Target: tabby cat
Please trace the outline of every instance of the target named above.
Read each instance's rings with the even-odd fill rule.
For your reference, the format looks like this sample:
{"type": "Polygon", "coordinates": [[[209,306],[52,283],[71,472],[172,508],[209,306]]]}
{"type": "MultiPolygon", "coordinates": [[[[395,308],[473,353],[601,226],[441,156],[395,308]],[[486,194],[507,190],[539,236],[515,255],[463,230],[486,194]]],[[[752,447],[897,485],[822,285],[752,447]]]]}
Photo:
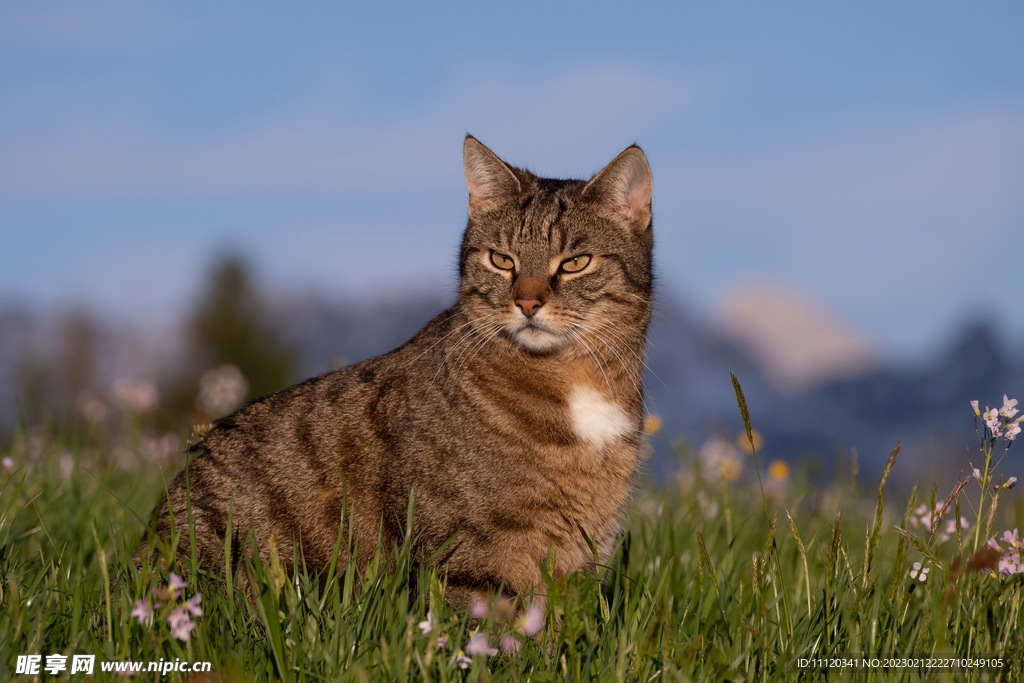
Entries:
{"type": "MultiPolygon", "coordinates": [[[[541,581],[540,566],[552,552],[556,577],[593,563],[592,542],[603,560],[612,550],[643,449],[642,370],[652,291],[651,170],[641,148],[631,145],[590,181],[546,179],[506,164],[474,137],[465,137],[464,166],[469,193],[468,220],[460,251],[458,301],[398,349],[264,397],[218,421],[193,450],[198,454],[170,485],[168,499],[155,511],[157,534],[169,539],[172,525],[193,518],[199,558],[208,567],[223,558],[229,509],[233,519],[230,550],[236,562],[251,530],[265,557],[273,536],[287,559],[298,542],[308,567],[325,568],[332,558],[345,505],[352,513],[352,538],[341,544],[342,563],[349,540],[372,549],[382,534],[386,543],[401,542],[410,495],[415,495],[414,532],[421,558],[444,548],[435,560],[447,573],[447,598],[462,605],[502,586],[509,594],[528,593],[541,581]]],[[[180,552],[190,554],[189,534],[182,533],[180,552]]]]}

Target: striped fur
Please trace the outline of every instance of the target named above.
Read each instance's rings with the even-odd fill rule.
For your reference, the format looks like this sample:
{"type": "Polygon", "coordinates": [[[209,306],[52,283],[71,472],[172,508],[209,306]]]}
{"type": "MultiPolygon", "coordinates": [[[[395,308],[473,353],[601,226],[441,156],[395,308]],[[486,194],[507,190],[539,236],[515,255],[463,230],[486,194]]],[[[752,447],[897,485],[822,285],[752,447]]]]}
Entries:
{"type": "Polygon", "coordinates": [[[407,343],[393,351],[259,399],[216,423],[155,513],[158,534],[169,537],[171,516],[185,521],[190,499],[201,560],[210,566],[222,558],[229,508],[235,531],[232,550],[237,559],[245,534],[252,531],[264,555],[273,535],[288,559],[291,543],[300,543],[307,567],[324,568],[331,560],[345,500],[353,513],[354,541],[371,548],[382,533],[387,542],[400,542],[410,495],[415,494],[415,531],[420,557],[426,558],[454,538],[436,560],[447,572],[449,599],[461,605],[503,585],[509,594],[533,590],[540,580],[539,566],[554,549],[556,575],[576,571],[594,561],[582,528],[605,558],[613,547],[643,449],[642,367],[652,292],[651,174],[643,152],[631,146],[590,181],[544,179],[505,164],[474,138],[466,137],[465,150],[470,218],[461,244],[459,299],[407,343]],[[589,256],[589,264],[579,272],[565,273],[560,264],[574,256],[589,256]],[[515,261],[511,270],[496,267],[494,253],[515,261]],[[540,304],[530,317],[516,301],[540,304]]]}

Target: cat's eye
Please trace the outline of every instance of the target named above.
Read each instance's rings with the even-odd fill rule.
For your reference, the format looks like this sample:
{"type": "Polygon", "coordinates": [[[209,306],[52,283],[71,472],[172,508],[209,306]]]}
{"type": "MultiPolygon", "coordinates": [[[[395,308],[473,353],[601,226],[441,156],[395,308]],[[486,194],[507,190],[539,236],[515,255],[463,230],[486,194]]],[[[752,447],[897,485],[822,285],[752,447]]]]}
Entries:
{"type": "Polygon", "coordinates": [[[496,252],[491,252],[491,262],[498,268],[504,270],[512,270],[515,264],[513,260],[510,256],[496,252]]]}
{"type": "Polygon", "coordinates": [[[575,273],[581,271],[588,266],[591,260],[591,256],[587,255],[580,255],[567,259],[561,263],[560,270],[566,273],[575,273]]]}

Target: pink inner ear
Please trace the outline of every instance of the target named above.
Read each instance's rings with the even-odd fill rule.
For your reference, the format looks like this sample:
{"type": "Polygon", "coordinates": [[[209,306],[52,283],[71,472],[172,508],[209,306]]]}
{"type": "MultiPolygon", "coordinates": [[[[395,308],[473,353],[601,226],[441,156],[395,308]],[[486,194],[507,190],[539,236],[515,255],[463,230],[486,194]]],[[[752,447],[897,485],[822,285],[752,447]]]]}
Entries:
{"type": "Polygon", "coordinates": [[[474,139],[467,139],[464,154],[465,175],[470,197],[469,202],[471,209],[480,208],[492,201],[513,193],[519,190],[519,182],[512,172],[502,161],[483,145],[474,139]]]}
{"type": "Polygon", "coordinates": [[[599,187],[606,203],[606,207],[613,210],[628,227],[638,232],[647,228],[651,219],[651,198],[653,181],[649,165],[642,151],[636,147],[631,147],[623,152],[590,181],[587,187],[599,187]]]}
{"type": "Polygon", "coordinates": [[[650,221],[651,215],[651,199],[652,187],[647,174],[634,175],[628,180],[628,184],[623,189],[622,197],[625,221],[634,229],[639,230],[646,228],[650,221]]]}
{"type": "Polygon", "coordinates": [[[626,196],[626,220],[632,226],[639,228],[645,228],[650,219],[651,189],[646,183],[641,185],[632,187],[626,196]]]}

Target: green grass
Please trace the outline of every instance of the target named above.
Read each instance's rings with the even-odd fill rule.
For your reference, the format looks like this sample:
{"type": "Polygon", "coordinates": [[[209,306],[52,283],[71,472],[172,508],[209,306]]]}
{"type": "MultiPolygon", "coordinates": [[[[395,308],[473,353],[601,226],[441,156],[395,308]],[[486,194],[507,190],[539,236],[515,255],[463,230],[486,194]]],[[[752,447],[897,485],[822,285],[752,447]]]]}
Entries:
{"type": "MultiPolygon", "coordinates": [[[[410,546],[381,549],[363,574],[350,565],[335,567],[327,577],[285,571],[279,563],[236,566],[231,571],[248,573],[259,594],[253,605],[223,574],[201,575],[182,557],[189,583],[175,603],[201,591],[203,613],[186,643],[172,636],[166,617],[173,605],[165,605],[147,625],[130,616],[135,604],[166,583],[169,574],[160,562],[144,563],[140,571],[132,561],[150,511],[179,462],[164,470],[148,464],[129,474],[114,466],[110,447],[79,447],[67,436],[38,434],[16,436],[5,452],[17,465],[0,483],[0,680],[13,676],[18,655],[95,654],[98,661],[209,661],[222,680],[351,681],[467,680],[556,681],[1020,680],[1024,649],[1024,575],[998,576],[986,567],[971,569],[973,532],[942,542],[908,523],[921,500],[856,499],[847,487],[815,490],[797,481],[763,499],[756,480],[705,483],[693,461],[681,459],[682,475],[664,488],[639,494],[619,548],[599,571],[548,582],[549,611],[545,629],[534,638],[521,637],[517,655],[475,656],[465,671],[455,661],[475,630],[490,634],[495,645],[515,624],[473,619],[440,600],[443,584],[435,572],[413,568],[410,546]],[[798,658],[869,657],[942,656],[1002,656],[1003,668],[950,670],[800,668],[798,658]],[[929,557],[932,568],[926,583],[908,577],[913,562],[929,557]],[[428,635],[419,628],[429,605],[436,623],[428,635]]],[[[994,517],[997,528],[1014,510],[1006,503],[994,517]]],[[[96,665],[96,680],[113,678],[96,665]]],[[[137,678],[160,680],[151,672],[137,678]]],[[[975,555],[974,564],[992,561],[975,555]]]]}

